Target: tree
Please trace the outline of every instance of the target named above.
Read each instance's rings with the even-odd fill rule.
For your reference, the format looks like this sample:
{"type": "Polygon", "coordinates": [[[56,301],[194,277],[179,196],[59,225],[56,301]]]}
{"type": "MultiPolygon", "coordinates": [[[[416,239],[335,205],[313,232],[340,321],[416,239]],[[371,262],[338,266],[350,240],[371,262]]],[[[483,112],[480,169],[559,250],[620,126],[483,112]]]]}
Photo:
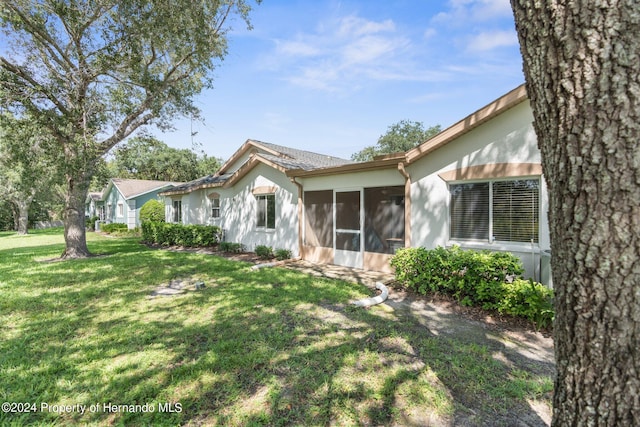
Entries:
{"type": "Polygon", "coordinates": [[[211,72],[224,57],[227,50],[226,38],[231,16],[239,15],[249,26],[248,15],[250,8],[244,0],[199,1],[183,0],[97,0],[89,2],[46,0],[4,0],[0,9],[0,27],[13,52],[5,52],[0,58],[0,105],[18,115],[28,112],[33,118],[33,126],[45,129],[53,136],[55,143],[48,147],[47,156],[63,153],[62,171],[65,181],[64,231],[66,247],[62,257],[85,257],[90,255],[86,242],[84,203],[92,177],[101,158],[118,143],[142,126],[155,125],[164,130],[177,115],[198,116],[193,100],[203,89],[212,86],[211,72]]]}
{"type": "Polygon", "coordinates": [[[511,0],[524,63],[524,71],[543,163],[543,170],[549,191],[549,214],[556,307],[555,338],[557,373],[554,395],[553,425],[640,425],[640,358],[638,337],[640,333],[640,133],[640,9],[636,1],[598,0],[547,1],[511,0]]]}
{"type": "Polygon", "coordinates": [[[2,184],[0,188],[0,199],[4,199],[11,204],[15,222],[15,230],[20,234],[27,234],[29,221],[29,210],[36,195],[48,195],[55,186],[58,175],[54,162],[42,155],[44,147],[49,143],[46,133],[35,132],[28,117],[22,120],[18,120],[8,114],[1,114],[0,119],[0,180],[2,184]]]}
{"type": "Polygon", "coordinates": [[[157,138],[146,135],[133,137],[125,144],[115,149],[113,165],[117,177],[169,181],[190,181],[199,177],[210,174],[216,171],[220,164],[218,159],[207,157],[205,153],[201,156],[189,149],[176,149],[168,146],[157,138]]]}
{"type": "Polygon", "coordinates": [[[422,122],[414,122],[407,120],[402,120],[390,126],[389,126],[386,133],[380,136],[375,146],[369,146],[351,156],[351,159],[355,161],[369,161],[374,159],[374,157],[380,155],[407,151],[421,144],[441,131],[440,125],[433,126],[425,129],[422,122]]]}

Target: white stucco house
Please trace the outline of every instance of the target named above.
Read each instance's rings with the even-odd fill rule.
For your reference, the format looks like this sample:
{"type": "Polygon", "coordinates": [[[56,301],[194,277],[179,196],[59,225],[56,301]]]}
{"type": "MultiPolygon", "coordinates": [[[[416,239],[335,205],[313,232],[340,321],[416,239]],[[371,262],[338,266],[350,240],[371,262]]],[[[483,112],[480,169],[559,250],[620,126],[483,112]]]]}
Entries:
{"type": "Polygon", "coordinates": [[[289,249],[297,256],[318,263],[330,263],[380,271],[390,271],[389,260],[397,248],[417,246],[432,247],[457,245],[466,248],[513,252],[522,259],[528,277],[548,283],[544,262],[550,246],[547,213],[547,188],[542,173],[540,153],[532,124],[533,118],[524,84],[468,116],[412,150],[379,157],[372,161],[356,163],[341,159],[250,140],[245,143],[217,173],[164,192],[167,203],[167,219],[173,221],[216,224],[225,230],[225,240],[243,243],[249,250],[260,244],[289,249]]]}
{"type": "Polygon", "coordinates": [[[300,215],[298,199],[300,191],[297,184],[287,174],[294,170],[309,170],[344,164],[350,161],[329,156],[248,139],[216,173],[175,187],[161,193],[165,197],[167,222],[178,222],[186,224],[206,224],[219,226],[223,231],[225,241],[241,243],[251,251],[258,245],[267,245],[276,248],[290,250],[295,257],[300,256],[298,225],[300,215]]]}
{"type": "Polygon", "coordinates": [[[89,217],[98,216],[100,220],[109,223],[126,223],[129,230],[140,226],[139,209],[148,201],[152,199],[162,199],[157,194],[182,183],[174,182],[147,180],[112,178],[101,193],[89,193],[85,203],[85,215],[89,217]]]}

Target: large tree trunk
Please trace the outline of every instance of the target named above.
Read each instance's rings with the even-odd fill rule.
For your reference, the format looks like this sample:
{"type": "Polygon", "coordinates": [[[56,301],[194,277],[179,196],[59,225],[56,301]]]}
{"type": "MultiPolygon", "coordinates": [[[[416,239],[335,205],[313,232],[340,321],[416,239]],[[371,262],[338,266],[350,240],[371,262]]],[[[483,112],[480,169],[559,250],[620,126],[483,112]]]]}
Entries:
{"type": "Polygon", "coordinates": [[[528,92],[532,107],[549,195],[552,266],[556,296],[555,342],[557,370],[555,385],[553,425],[562,426],[640,425],[640,148],[640,8],[635,1],[511,0],[522,51],[528,92]]]}
{"type": "Polygon", "coordinates": [[[28,232],[28,219],[29,207],[31,203],[32,199],[31,197],[26,199],[15,200],[14,203],[16,207],[17,217],[17,233],[19,234],[26,235],[28,232]]]}
{"type": "Polygon", "coordinates": [[[67,177],[67,188],[65,200],[64,217],[64,235],[66,247],[61,258],[83,258],[91,256],[87,246],[86,239],[85,201],[88,193],[89,183],[88,179],[83,179],[77,180],[72,177],[67,177]]]}

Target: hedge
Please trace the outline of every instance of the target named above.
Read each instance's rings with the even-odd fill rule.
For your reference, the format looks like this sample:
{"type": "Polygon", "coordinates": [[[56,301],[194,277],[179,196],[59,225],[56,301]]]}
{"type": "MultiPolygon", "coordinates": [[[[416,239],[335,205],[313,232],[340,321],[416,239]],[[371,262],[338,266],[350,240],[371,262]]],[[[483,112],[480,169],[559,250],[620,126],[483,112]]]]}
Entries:
{"type": "Polygon", "coordinates": [[[218,244],[221,232],[220,228],[216,226],[198,225],[185,225],[173,223],[155,222],[145,222],[141,225],[143,241],[152,244],[156,244],[164,246],[170,246],[177,245],[187,247],[214,246],[218,244]]]}
{"type": "Polygon", "coordinates": [[[524,271],[521,261],[515,255],[505,252],[498,252],[463,250],[457,246],[449,248],[440,247],[430,250],[423,248],[411,248],[399,249],[390,261],[395,270],[396,280],[420,294],[437,293],[452,295],[463,305],[480,307],[491,310],[497,310],[502,313],[524,317],[532,321],[539,327],[547,327],[553,319],[553,291],[538,283],[530,282],[520,279],[524,271]]]}
{"type": "Polygon", "coordinates": [[[108,233],[121,232],[125,232],[129,229],[128,228],[127,224],[123,223],[109,223],[105,224],[101,224],[100,229],[103,232],[108,233]]]}

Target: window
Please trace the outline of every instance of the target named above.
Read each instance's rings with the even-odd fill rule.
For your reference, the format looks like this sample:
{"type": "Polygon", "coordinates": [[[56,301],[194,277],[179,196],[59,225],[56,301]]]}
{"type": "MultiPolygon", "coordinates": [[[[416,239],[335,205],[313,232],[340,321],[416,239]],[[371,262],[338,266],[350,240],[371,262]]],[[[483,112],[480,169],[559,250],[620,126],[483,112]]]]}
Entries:
{"type": "Polygon", "coordinates": [[[124,209],[123,202],[122,204],[121,202],[117,204],[118,216],[119,217],[124,217],[124,209]]]}
{"type": "Polygon", "coordinates": [[[333,248],[333,190],[326,190],[324,191],[307,191],[304,193],[305,225],[304,243],[311,246],[333,248]]]}
{"type": "Polygon", "coordinates": [[[538,242],[539,218],[539,179],[526,179],[520,180],[498,181],[455,184],[450,185],[451,204],[450,209],[450,235],[452,239],[471,240],[493,240],[511,242],[538,242]]]}
{"type": "Polygon", "coordinates": [[[387,187],[364,188],[365,219],[365,249],[368,252],[383,253],[389,253],[393,254],[397,248],[404,247],[405,219],[404,215],[405,211],[404,186],[387,187]]]}
{"type": "Polygon", "coordinates": [[[173,222],[176,223],[180,223],[182,219],[182,206],[181,201],[174,201],[173,204],[173,222]]]}
{"type": "Polygon", "coordinates": [[[269,229],[275,229],[275,194],[270,194],[268,195],[256,195],[257,203],[257,227],[269,229]]]}
{"type": "Polygon", "coordinates": [[[219,218],[220,216],[220,197],[216,197],[211,199],[211,205],[212,209],[211,214],[213,218],[219,218]]]}

